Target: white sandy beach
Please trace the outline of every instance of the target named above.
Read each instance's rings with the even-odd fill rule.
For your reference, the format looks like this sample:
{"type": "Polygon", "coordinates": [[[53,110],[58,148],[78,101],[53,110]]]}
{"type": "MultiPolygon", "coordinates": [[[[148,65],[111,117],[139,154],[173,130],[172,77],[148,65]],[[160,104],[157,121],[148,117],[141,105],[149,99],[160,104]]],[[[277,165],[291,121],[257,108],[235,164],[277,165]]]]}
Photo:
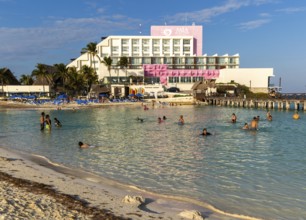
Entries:
{"type": "Polygon", "coordinates": [[[2,178],[0,184],[0,219],[96,219],[183,219],[178,215],[184,207],[192,206],[182,202],[176,201],[172,201],[154,196],[131,187],[127,187],[118,183],[98,177],[89,173],[59,166],[55,164],[50,164],[47,160],[38,156],[24,155],[1,148],[0,149],[0,170],[2,178]],[[127,195],[136,196],[142,196],[145,200],[145,204],[139,207],[136,205],[125,203],[121,200],[127,195]],[[76,205],[70,205],[75,202],[76,205]]]}

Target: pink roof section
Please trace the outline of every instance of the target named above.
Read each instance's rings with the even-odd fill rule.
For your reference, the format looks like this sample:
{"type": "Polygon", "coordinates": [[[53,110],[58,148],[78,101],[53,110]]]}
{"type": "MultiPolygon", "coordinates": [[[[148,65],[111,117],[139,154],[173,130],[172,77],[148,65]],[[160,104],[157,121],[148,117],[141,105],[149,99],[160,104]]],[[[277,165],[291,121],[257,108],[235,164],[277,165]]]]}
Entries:
{"type": "Polygon", "coordinates": [[[202,40],[203,31],[203,27],[201,26],[191,25],[193,26],[151,26],[151,36],[178,36],[193,36],[194,40],[194,46],[193,44],[194,53],[195,55],[200,56],[202,55],[202,49],[203,45],[202,40]]]}

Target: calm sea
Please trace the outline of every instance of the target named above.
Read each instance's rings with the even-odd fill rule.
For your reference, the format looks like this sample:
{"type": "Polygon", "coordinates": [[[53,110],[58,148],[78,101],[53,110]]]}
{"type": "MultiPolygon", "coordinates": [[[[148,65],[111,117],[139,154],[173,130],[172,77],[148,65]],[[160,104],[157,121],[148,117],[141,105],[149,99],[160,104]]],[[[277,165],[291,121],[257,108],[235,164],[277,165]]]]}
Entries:
{"type": "Polygon", "coordinates": [[[266,111],[253,109],[229,108],[206,106],[157,106],[146,111],[139,105],[130,107],[118,106],[79,110],[45,111],[52,118],[57,117],[64,126],[60,128],[53,127],[52,132],[41,132],[39,126],[40,111],[34,110],[0,110],[0,138],[2,146],[45,156],[55,162],[76,168],[81,168],[97,174],[151,191],[163,194],[192,198],[212,205],[223,211],[267,219],[306,219],[306,114],[301,113],[301,120],[292,120],[293,111],[271,111],[273,118],[272,122],[265,120],[266,111]],[[260,115],[259,131],[247,131],[240,129],[245,122],[250,122],[253,116],[260,115]],[[78,140],[98,147],[82,150],[78,149],[78,140]],[[205,126],[213,136],[205,137],[198,135],[205,126]],[[182,126],[177,124],[179,115],[184,115],[186,124],[182,126]],[[236,113],[238,120],[236,124],[230,123],[231,113],[236,113]],[[162,123],[157,123],[157,117],[167,116],[167,120],[162,123]],[[136,121],[137,117],[143,118],[144,122],[136,121]]]}

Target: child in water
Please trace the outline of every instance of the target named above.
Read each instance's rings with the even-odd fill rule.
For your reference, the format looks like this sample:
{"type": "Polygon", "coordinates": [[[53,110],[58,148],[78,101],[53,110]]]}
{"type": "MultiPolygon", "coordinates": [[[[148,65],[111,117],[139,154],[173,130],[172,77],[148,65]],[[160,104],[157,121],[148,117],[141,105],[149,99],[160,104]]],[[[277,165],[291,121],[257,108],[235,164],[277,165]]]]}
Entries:
{"type": "Polygon", "coordinates": [[[55,126],[60,127],[62,126],[61,122],[56,118],[54,118],[54,120],[55,126]]]}

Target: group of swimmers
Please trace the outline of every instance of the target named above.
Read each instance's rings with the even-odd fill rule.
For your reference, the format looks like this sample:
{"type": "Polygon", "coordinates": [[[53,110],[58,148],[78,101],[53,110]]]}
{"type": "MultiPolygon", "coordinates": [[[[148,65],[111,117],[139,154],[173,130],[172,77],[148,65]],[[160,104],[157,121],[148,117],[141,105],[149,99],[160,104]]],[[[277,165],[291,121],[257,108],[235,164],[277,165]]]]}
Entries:
{"type": "MultiPolygon", "coordinates": [[[[48,113],[46,116],[44,112],[42,112],[40,118],[40,130],[42,131],[46,129],[47,130],[51,131],[52,126],[52,122],[51,121],[50,116],[48,113]]],[[[62,126],[60,121],[56,118],[54,118],[54,122],[55,126],[60,127],[62,126]]]]}

